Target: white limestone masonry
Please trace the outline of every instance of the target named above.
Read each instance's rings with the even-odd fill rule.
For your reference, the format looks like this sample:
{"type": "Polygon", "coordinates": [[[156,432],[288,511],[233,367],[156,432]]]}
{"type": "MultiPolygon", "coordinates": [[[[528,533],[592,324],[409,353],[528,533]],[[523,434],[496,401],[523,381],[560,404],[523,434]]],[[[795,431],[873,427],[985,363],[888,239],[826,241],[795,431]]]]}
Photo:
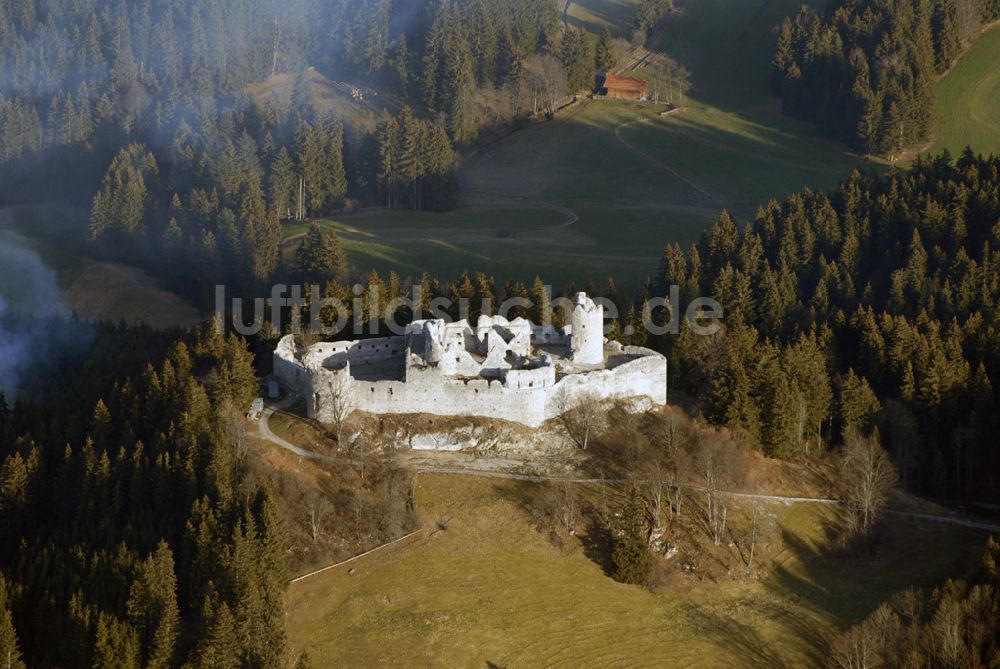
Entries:
{"type": "Polygon", "coordinates": [[[583,402],[613,399],[638,400],[657,407],[666,403],[666,358],[653,350],[610,342],[603,337],[603,308],[583,293],[577,293],[566,327],[541,326],[521,318],[509,321],[501,317],[480,316],[475,327],[463,320],[452,324],[440,319],[416,321],[407,326],[404,336],[316,344],[304,349],[296,344],[293,335],[282,337],[274,353],[274,373],[288,389],[306,398],[309,416],[323,422],[333,422],[334,413],[347,407],[377,414],[424,413],[453,416],[480,416],[503,419],[536,427],[583,402]]]}

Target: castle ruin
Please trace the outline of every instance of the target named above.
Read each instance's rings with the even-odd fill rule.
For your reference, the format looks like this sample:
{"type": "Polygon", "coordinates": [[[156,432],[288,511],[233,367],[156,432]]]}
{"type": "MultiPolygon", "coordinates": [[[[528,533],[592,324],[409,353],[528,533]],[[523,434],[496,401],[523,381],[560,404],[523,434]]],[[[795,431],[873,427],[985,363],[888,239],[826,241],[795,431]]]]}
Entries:
{"type": "Polygon", "coordinates": [[[566,327],[542,326],[519,317],[511,321],[499,316],[480,316],[475,327],[464,320],[452,323],[439,319],[414,321],[406,327],[404,335],[351,341],[318,343],[303,349],[290,334],[281,339],[274,353],[274,373],[289,390],[306,398],[309,416],[322,422],[335,422],[335,413],[345,406],[375,414],[423,413],[453,416],[483,416],[538,426],[583,402],[613,399],[638,400],[660,407],[666,403],[666,358],[653,350],[610,342],[603,337],[603,308],[583,293],[576,294],[566,327]]]}

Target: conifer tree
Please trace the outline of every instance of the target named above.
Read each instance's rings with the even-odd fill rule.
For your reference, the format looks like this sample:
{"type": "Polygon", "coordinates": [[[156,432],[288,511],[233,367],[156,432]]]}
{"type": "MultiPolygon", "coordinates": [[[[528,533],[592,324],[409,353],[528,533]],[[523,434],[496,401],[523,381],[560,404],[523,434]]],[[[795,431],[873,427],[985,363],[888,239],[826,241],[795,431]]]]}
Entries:
{"type": "Polygon", "coordinates": [[[172,666],[176,650],[180,621],[176,593],[176,578],[172,553],[168,545],[161,541],[152,555],[140,564],[138,577],[132,586],[128,604],[129,617],[138,632],[142,665],[148,669],[158,669],[172,666]]]}
{"type": "Polygon", "coordinates": [[[316,223],[312,223],[296,252],[296,270],[304,281],[311,282],[320,282],[330,279],[345,281],[348,267],[347,259],[338,236],[335,231],[324,228],[316,223]]]}
{"type": "Polygon", "coordinates": [[[322,184],[325,191],[325,202],[327,207],[338,206],[343,202],[347,192],[347,181],[343,154],[344,150],[343,127],[338,121],[330,124],[325,124],[320,128],[324,135],[322,184]]]}
{"type": "Polygon", "coordinates": [[[218,362],[219,368],[215,399],[219,404],[228,399],[238,408],[248,407],[250,403],[258,394],[258,382],[253,366],[254,356],[248,349],[245,341],[234,334],[230,333],[226,339],[226,343],[222,357],[218,362]]]}
{"type": "Polygon", "coordinates": [[[327,200],[326,193],[327,171],[328,167],[322,131],[307,123],[303,123],[299,128],[296,134],[296,148],[298,156],[299,170],[304,181],[305,197],[305,204],[311,214],[321,213],[325,211],[327,200]]]}
{"type": "Polygon", "coordinates": [[[876,426],[878,417],[881,411],[881,406],[867,380],[862,376],[858,375],[850,368],[841,385],[839,409],[842,433],[845,437],[855,431],[863,436],[870,435],[876,426]]]}
{"type": "Polygon", "coordinates": [[[641,584],[646,581],[651,565],[651,556],[647,539],[648,531],[648,520],[644,500],[637,487],[633,486],[629,489],[628,499],[621,513],[621,525],[618,529],[612,556],[615,578],[623,583],[634,584],[641,584]]]}
{"type": "Polygon", "coordinates": [[[405,34],[400,36],[399,40],[397,44],[393,63],[400,93],[405,98],[407,97],[410,78],[410,54],[405,34]]]}
{"type": "Polygon", "coordinates": [[[530,308],[530,320],[541,325],[546,325],[551,324],[553,316],[551,305],[551,296],[549,291],[540,276],[536,275],[530,293],[530,299],[532,304],[530,308]]]}
{"type": "Polygon", "coordinates": [[[601,33],[596,46],[595,63],[597,71],[609,72],[617,66],[614,44],[610,31],[606,25],[605,25],[601,33]]]}
{"type": "Polygon", "coordinates": [[[281,235],[281,229],[275,214],[267,210],[259,181],[251,180],[243,193],[240,211],[242,225],[241,244],[243,251],[248,275],[258,282],[263,282],[269,279],[277,268],[279,260],[281,235]]]}
{"type": "Polygon", "coordinates": [[[469,144],[475,139],[478,121],[476,117],[475,94],[475,78],[473,64],[468,45],[464,39],[457,38],[451,40],[445,52],[444,69],[451,93],[447,101],[448,131],[453,141],[458,145],[469,144]]]}
{"type": "Polygon", "coordinates": [[[192,664],[199,669],[236,669],[241,666],[240,654],[237,636],[236,624],[229,606],[212,591],[206,598],[203,607],[201,623],[207,631],[194,651],[192,664]]]}
{"type": "Polygon", "coordinates": [[[94,198],[90,222],[90,238],[97,239],[110,231],[117,231],[131,236],[139,232],[142,224],[148,193],[148,189],[145,180],[146,175],[155,174],[157,170],[155,161],[142,144],[132,144],[120,151],[113,160],[103,180],[101,189],[94,198]]]}
{"type": "Polygon", "coordinates": [[[377,150],[378,154],[377,167],[377,180],[384,194],[387,208],[392,209],[396,200],[395,191],[399,176],[399,125],[395,118],[385,112],[379,123],[376,133],[377,150]]]}
{"type": "Polygon", "coordinates": [[[588,33],[581,29],[568,29],[563,35],[559,53],[559,57],[564,66],[570,91],[574,93],[594,88],[594,68],[595,60],[593,44],[588,33]]]}
{"type": "Polygon", "coordinates": [[[97,618],[96,635],[94,645],[92,666],[113,669],[140,669],[139,650],[139,642],[135,629],[111,614],[100,612],[97,618]]]}
{"type": "Polygon", "coordinates": [[[279,151],[271,169],[270,182],[270,194],[272,207],[277,213],[279,217],[291,217],[293,212],[297,210],[297,201],[299,182],[294,163],[287,149],[283,146],[279,151]]]}
{"type": "Polygon", "coordinates": [[[717,271],[722,269],[735,255],[740,241],[737,225],[727,210],[723,210],[716,222],[709,232],[704,247],[707,252],[706,259],[710,266],[717,271]]]}
{"type": "Polygon", "coordinates": [[[25,669],[25,665],[21,658],[16,631],[13,624],[9,602],[8,585],[1,574],[0,577],[0,666],[4,669],[25,669]]]}

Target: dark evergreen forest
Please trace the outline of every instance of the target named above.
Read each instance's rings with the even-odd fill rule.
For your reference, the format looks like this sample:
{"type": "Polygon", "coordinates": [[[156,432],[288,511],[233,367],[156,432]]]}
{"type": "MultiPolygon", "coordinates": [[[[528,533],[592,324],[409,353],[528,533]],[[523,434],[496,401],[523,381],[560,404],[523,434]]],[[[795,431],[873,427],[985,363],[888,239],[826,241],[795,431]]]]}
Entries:
{"type": "Polygon", "coordinates": [[[779,28],[776,52],[773,58],[772,89],[782,102],[784,112],[817,124],[821,130],[865,152],[892,157],[929,137],[934,111],[933,89],[937,78],[947,71],[968,44],[977,37],[984,24],[1000,19],[1000,2],[990,0],[839,0],[823,13],[804,6],[795,17],[786,18],[779,28]]]}
{"type": "Polygon", "coordinates": [[[98,253],[140,264],[160,274],[177,290],[204,303],[207,297],[200,288],[221,281],[244,287],[258,285],[274,276],[279,261],[280,217],[322,216],[355,204],[430,209],[450,209],[455,200],[454,148],[474,141],[485,120],[484,104],[510,109],[511,121],[523,116],[524,99],[531,98],[538,113],[544,87],[550,105],[568,90],[564,71],[574,73],[576,87],[592,87],[595,66],[593,38],[580,31],[559,32],[558,12],[549,0],[451,2],[370,0],[305,1],[291,4],[261,0],[151,0],[3,1],[0,9],[0,170],[0,205],[59,200],[92,208],[90,232],[98,253]],[[316,105],[310,91],[310,68],[397,92],[373,127],[359,126],[316,105]],[[278,73],[296,78],[291,96],[254,98],[246,87],[278,73]]]}
{"type": "Polygon", "coordinates": [[[856,171],[830,194],[806,190],[766,204],[741,230],[726,213],[686,255],[677,245],[667,246],[653,293],[667,284],[678,284],[687,295],[712,294],[726,307],[724,332],[708,338],[685,334],[663,345],[671,351],[674,378],[700,400],[710,421],[732,427],[772,457],[803,458],[855,431],[878,435],[893,458],[905,487],[938,499],[995,501],[1000,493],[1000,461],[995,438],[1000,414],[993,380],[1000,378],[1000,322],[996,306],[1000,297],[1000,159],[978,157],[967,151],[955,161],[946,155],[919,159],[907,173],[867,174],[856,171]]]}
{"type": "MultiPolygon", "coordinates": [[[[236,447],[232,432],[258,388],[251,357],[242,338],[220,336],[212,327],[193,335],[153,331],[143,326],[94,326],[91,344],[82,357],[55,361],[21,392],[13,408],[0,396],[0,605],[0,650],[13,649],[9,614],[13,612],[21,652],[29,666],[118,667],[239,667],[287,666],[281,598],[287,581],[280,521],[273,496],[246,468],[246,453],[236,447]]],[[[88,326],[66,323],[81,332],[88,326]]],[[[10,665],[20,667],[16,651],[10,665]]]]}

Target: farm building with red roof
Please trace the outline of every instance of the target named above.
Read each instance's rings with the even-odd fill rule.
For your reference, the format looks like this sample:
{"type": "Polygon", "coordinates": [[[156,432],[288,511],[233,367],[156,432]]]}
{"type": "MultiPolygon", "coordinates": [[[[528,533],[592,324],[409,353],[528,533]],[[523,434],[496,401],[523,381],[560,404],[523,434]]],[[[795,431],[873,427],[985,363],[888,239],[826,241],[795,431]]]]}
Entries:
{"type": "Polygon", "coordinates": [[[647,80],[636,77],[624,76],[609,73],[605,75],[598,88],[598,94],[611,98],[639,100],[645,98],[647,94],[647,80]]]}

